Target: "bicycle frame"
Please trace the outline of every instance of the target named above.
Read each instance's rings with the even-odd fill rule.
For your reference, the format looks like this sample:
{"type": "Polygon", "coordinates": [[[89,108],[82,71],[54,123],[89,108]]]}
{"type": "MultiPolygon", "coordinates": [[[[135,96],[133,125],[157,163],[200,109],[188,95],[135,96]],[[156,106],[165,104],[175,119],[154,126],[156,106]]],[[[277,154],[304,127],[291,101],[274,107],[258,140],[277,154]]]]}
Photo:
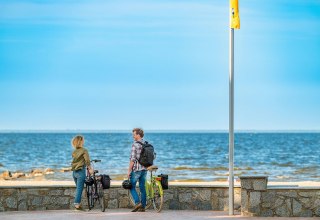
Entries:
{"type": "MultiPolygon", "coordinates": [[[[147,196],[149,203],[147,206],[152,204],[154,209],[158,212],[159,212],[162,210],[163,204],[163,190],[160,180],[161,182],[161,177],[153,176],[152,173],[153,170],[151,168],[150,173],[150,181],[146,181],[147,186],[146,188],[147,196]]],[[[158,169],[157,167],[156,169],[158,169]]]]}
{"type": "MultiPolygon", "coordinates": [[[[101,178],[100,176],[96,176],[96,171],[94,170],[94,166],[92,163],[92,168],[94,171],[92,175],[93,181],[94,181],[92,185],[89,186],[89,185],[86,186],[86,190],[88,202],[89,211],[90,210],[94,207],[96,202],[98,201],[101,206],[101,211],[103,212],[105,211],[104,198],[104,193],[102,187],[101,178]]],[[[95,163],[97,162],[101,162],[101,160],[94,160],[90,161],[95,163]]],[[[87,176],[90,176],[89,170],[87,166],[87,176]]]]}
{"type": "Polygon", "coordinates": [[[163,191],[161,184],[161,177],[157,177],[152,175],[152,171],[151,174],[150,180],[147,180],[145,184],[146,192],[147,196],[147,200],[150,199],[154,198],[154,188],[151,186],[156,185],[161,186],[160,188],[159,186],[159,193],[161,197],[163,195],[163,191]]]}
{"type": "MultiPolygon", "coordinates": [[[[162,211],[164,192],[161,183],[161,177],[154,176],[153,173],[154,172],[159,168],[155,166],[147,170],[150,172],[150,176],[146,182],[145,181],[146,197],[147,203],[145,208],[147,209],[152,205],[154,209],[158,212],[162,211]]],[[[135,202],[129,190],[128,192],[130,201],[133,206],[135,205],[135,202]]]]}

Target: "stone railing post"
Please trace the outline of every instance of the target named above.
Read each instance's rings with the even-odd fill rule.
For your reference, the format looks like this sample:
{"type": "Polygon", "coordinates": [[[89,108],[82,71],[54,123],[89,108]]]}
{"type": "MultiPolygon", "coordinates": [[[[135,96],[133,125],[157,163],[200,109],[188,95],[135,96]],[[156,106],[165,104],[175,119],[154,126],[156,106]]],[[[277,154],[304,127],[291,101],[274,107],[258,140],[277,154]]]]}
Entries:
{"type": "Polygon", "coordinates": [[[246,216],[260,216],[261,212],[261,202],[262,204],[261,197],[262,199],[261,192],[268,190],[267,189],[268,176],[242,176],[241,178],[240,176],[241,186],[241,215],[246,216]]]}

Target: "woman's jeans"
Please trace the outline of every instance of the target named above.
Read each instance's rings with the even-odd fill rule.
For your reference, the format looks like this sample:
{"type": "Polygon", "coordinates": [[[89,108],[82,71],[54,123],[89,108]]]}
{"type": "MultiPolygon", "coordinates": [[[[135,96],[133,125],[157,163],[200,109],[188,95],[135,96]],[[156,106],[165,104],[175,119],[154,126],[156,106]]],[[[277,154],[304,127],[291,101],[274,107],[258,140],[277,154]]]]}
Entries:
{"type": "Polygon", "coordinates": [[[140,203],[140,199],[137,193],[136,188],[136,184],[139,180],[139,186],[141,194],[141,199],[142,207],[145,208],[146,204],[146,190],[145,185],[146,181],[147,171],[146,170],[142,170],[142,171],[131,172],[130,179],[131,185],[132,183],[132,187],[130,190],[132,196],[134,200],[136,205],[139,203],[140,203]]]}
{"type": "Polygon", "coordinates": [[[81,198],[84,186],[86,175],[86,171],[85,167],[79,170],[73,171],[73,178],[75,182],[76,186],[76,188],[74,204],[77,205],[81,203],[81,198]]]}

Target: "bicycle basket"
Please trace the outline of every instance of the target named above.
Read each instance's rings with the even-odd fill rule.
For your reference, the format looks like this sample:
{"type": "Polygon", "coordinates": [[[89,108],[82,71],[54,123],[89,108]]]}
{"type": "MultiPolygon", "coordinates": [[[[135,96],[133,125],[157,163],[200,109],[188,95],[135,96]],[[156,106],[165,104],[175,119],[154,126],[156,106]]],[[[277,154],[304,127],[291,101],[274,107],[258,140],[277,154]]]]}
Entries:
{"type": "Polygon", "coordinates": [[[161,183],[162,187],[164,190],[168,189],[168,175],[164,174],[161,174],[157,176],[161,178],[161,183]]]}
{"type": "Polygon", "coordinates": [[[102,186],[103,189],[109,189],[110,187],[110,183],[111,177],[110,179],[109,175],[102,174],[101,176],[100,174],[102,186]]]}
{"type": "Polygon", "coordinates": [[[123,188],[126,189],[131,189],[132,188],[132,184],[131,184],[130,180],[124,180],[122,183],[123,188]]]}
{"type": "Polygon", "coordinates": [[[94,184],[94,180],[93,177],[89,176],[91,177],[86,177],[85,182],[85,184],[90,186],[94,184]]]}

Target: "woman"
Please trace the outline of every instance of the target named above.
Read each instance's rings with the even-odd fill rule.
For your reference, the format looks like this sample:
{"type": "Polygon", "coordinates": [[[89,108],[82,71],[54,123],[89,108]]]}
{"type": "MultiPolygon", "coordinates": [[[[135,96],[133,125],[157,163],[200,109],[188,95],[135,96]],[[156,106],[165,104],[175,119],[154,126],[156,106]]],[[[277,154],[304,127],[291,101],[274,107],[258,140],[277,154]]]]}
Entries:
{"type": "Polygon", "coordinates": [[[86,167],[90,168],[89,169],[90,174],[94,173],[93,172],[92,169],[90,165],[90,158],[87,149],[83,148],[84,142],[84,137],[80,135],[78,135],[73,138],[71,142],[72,146],[75,148],[72,154],[73,161],[72,162],[71,167],[72,165],[73,176],[76,186],[75,198],[74,203],[76,210],[82,210],[81,205],[80,207],[82,193],[86,176],[86,167]]]}

